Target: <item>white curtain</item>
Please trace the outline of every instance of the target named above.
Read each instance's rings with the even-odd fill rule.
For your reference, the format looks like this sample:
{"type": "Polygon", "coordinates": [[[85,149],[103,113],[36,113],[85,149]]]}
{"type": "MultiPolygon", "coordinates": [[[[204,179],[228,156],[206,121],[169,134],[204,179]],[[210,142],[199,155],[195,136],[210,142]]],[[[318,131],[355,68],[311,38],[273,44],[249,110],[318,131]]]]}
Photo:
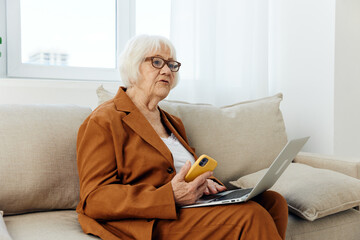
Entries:
{"type": "Polygon", "coordinates": [[[177,58],[182,64],[180,71],[180,81],[177,87],[173,89],[168,99],[173,99],[194,102],[208,103],[220,106],[234,103],[243,100],[267,96],[269,83],[268,62],[268,0],[171,0],[171,23],[170,38],[177,50],[177,58]]]}

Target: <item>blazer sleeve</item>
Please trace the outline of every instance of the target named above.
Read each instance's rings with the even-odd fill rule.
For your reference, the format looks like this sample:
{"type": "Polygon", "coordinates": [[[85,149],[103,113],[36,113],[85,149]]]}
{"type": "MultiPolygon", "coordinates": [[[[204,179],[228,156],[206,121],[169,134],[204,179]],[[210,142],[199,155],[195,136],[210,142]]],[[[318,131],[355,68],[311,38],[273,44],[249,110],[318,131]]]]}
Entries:
{"type": "Polygon", "coordinates": [[[79,129],[77,144],[77,156],[80,185],[80,202],[78,206],[77,211],[94,219],[105,220],[114,220],[134,218],[140,218],[151,219],[155,218],[162,219],[177,219],[175,202],[171,182],[157,188],[150,184],[143,183],[134,185],[121,184],[121,177],[118,172],[113,139],[112,134],[94,120],[90,118],[79,129]]]}

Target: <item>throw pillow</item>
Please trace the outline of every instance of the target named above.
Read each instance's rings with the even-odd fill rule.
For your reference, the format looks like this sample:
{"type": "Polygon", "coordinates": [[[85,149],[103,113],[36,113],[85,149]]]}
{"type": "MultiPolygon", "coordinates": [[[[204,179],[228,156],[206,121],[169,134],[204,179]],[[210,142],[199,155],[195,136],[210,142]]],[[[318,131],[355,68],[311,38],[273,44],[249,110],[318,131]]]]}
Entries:
{"type": "Polygon", "coordinates": [[[7,230],[5,223],[3,219],[3,211],[0,211],[0,239],[3,240],[11,240],[11,238],[7,230]]]}
{"type": "MultiPolygon", "coordinates": [[[[315,168],[299,163],[291,163],[288,168],[278,180],[271,189],[278,192],[284,196],[287,201],[289,207],[289,211],[307,220],[313,221],[319,218],[355,207],[360,205],[360,180],[348,176],[334,171],[323,169],[315,168]]],[[[253,187],[265,173],[267,169],[265,169],[248,175],[230,183],[239,188],[246,188],[253,187]]]]}
{"type": "Polygon", "coordinates": [[[115,96],[115,93],[113,93],[107,90],[102,86],[104,85],[100,85],[97,89],[96,91],[98,99],[98,105],[99,105],[111,99],[115,96]]]}
{"type": "MultiPolygon", "coordinates": [[[[282,93],[277,95],[256,100],[237,103],[229,106],[217,107],[207,104],[193,104],[176,101],[170,101],[164,100],[159,104],[162,109],[178,117],[183,121],[191,147],[195,147],[197,155],[206,154],[218,161],[218,165],[213,174],[229,188],[234,188],[228,182],[233,179],[269,167],[272,162],[286,144],[287,140],[283,118],[279,106],[282,99],[282,93]]],[[[105,90],[101,86],[97,91],[99,102],[103,102],[112,98],[115,94],[105,90]]]]}

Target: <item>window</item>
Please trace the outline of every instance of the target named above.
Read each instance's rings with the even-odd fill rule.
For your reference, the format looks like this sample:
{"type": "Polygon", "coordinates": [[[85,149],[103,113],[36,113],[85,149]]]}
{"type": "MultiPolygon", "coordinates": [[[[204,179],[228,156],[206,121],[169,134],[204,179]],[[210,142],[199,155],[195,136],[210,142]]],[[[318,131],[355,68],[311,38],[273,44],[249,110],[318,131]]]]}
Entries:
{"type": "Polygon", "coordinates": [[[44,0],[7,0],[8,75],[12,77],[47,78],[91,80],[98,80],[119,81],[119,75],[117,61],[118,53],[122,50],[126,42],[134,33],[135,2],[130,0],[106,0],[102,1],[88,0],[54,0],[50,1],[44,0]]]}
{"type": "Polygon", "coordinates": [[[22,63],[49,65],[55,65],[79,67],[91,67],[112,68],[116,68],[116,58],[115,54],[116,44],[116,22],[115,1],[103,1],[100,5],[98,2],[83,0],[54,0],[50,1],[38,0],[20,0],[21,24],[21,47],[22,63]]]}

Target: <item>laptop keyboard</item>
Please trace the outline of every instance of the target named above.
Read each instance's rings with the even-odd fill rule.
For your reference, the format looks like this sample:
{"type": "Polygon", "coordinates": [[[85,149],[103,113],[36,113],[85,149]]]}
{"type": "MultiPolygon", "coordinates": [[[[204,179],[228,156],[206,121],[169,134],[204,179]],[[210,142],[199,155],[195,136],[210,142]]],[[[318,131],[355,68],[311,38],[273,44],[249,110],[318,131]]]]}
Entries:
{"type": "Polygon", "coordinates": [[[214,200],[215,201],[220,201],[227,200],[231,199],[240,198],[251,192],[253,188],[249,188],[247,189],[239,189],[232,192],[226,195],[220,197],[214,200]]]}

